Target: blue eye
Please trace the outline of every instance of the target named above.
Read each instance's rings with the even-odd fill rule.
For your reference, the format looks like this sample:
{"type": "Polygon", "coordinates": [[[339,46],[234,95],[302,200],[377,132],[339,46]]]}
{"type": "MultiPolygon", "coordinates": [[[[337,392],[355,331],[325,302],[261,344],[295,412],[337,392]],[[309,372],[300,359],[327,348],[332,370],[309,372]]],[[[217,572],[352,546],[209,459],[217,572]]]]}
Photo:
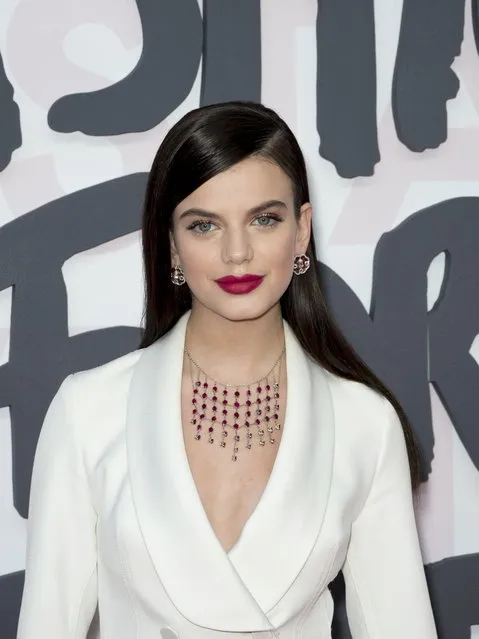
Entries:
{"type": "Polygon", "coordinates": [[[279,216],[272,214],[262,214],[255,219],[255,222],[259,221],[258,225],[261,226],[268,227],[272,227],[276,225],[277,223],[281,221],[281,219],[279,216]]]}
{"type": "MultiPolygon", "coordinates": [[[[252,221],[258,226],[272,228],[278,223],[282,221],[282,218],[276,214],[269,213],[267,214],[261,214],[252,221]]],[[[199,235],[205,235],[211,231],[215,224],[209,220],[196,220],[186,228],[199,235]]]]}
{"type": "Polygon", "coordinates": [[[208,233],[211,229],[207,227],[209,227],[213,226],[213,223],[209,221],[205,220],[200,220],[193,223],[189,226],[188,225],[188,230],[191,230],[198,234],[204,234],[208,233]]]}

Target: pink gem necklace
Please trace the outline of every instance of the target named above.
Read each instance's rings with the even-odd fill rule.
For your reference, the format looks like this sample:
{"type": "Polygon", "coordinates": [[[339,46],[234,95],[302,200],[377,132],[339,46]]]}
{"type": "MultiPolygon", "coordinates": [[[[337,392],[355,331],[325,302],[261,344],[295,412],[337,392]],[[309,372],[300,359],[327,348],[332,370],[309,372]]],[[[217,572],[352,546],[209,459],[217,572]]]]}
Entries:
{"type": "Polygon", "coordinates": [[[279,383],[282,363],[285,347],[268,373],[258,380],[247,384],[225,384],[216,381],[203,371],[185,348],[185,353],[189,359],[193,394],[191,423],[194,428],[194,439],[199,441],[205,432],[209,443],[214,443],[217,433],[219,433],[219,445],[225,449],[228,440],[232,441],[232,461],[237,461],[240,444],[243,438],[244,448],[251,449],[254,429],[256,430],[260,447],[265,445],[267,438],[270,444],[275,444],[274,431],[282,429],[279,420],[280,404],[279,383]],[[244,436],[239,435],[244,430],[244,436]]]}

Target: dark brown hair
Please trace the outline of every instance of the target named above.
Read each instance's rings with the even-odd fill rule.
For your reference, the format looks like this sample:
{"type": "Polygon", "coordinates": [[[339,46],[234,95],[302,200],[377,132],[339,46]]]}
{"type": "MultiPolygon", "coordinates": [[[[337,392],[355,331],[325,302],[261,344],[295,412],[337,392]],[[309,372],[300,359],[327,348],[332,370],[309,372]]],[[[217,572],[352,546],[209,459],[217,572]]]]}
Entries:
{"type": "MultiPolygon", "coordinates": [[[[170,231],[172,227],[172,214],[178,204],[206,181],[248,157],[259,156],[274,162],[288,175],[292,182],[297,215],[302,204],[310,201],[306,169],[303,155],[293,133],[282,119],[272,110],[260,104],[248,102],[230,102],[198,108],[186,114],[167,134],[155,156],[148,180],[145,201],[142,232],[145,288],[144,332],[140,348],[147,347],[168,332],[191,305],[191,295],[187,284],[180,287],[171,284],[170,231]]],[[[412,429],[398,401],[390,391],[358,356],[337,327],[328,310],[320,284],[315,242],[313,232],[307,252],[312,267],[301,277],[293,277],[281,300],[282,315],[291,327],[304,350],[323,368],[338,376],[364,384],[389,400],[396,410],[402,424],[410,463],[412,486],[417,487],[419,480],[419,460],[412,429]]]]}

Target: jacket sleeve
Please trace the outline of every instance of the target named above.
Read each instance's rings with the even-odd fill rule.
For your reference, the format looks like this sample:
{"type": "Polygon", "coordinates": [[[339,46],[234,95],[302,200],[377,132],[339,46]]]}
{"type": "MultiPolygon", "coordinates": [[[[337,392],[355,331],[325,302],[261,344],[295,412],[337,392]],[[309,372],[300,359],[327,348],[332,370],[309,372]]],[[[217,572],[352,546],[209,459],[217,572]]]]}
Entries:
{"type": "Polygon", "coordinates": [[[408,459],[403,430],[395,409],[385,399],[387,407],[378,462],[370,493],[361,512],[352,526],[350,542],[343,570],[346,588],[346,605],[348,618],[353,639],[438,639],[428,592],[415,521],[408,459]]]}
{"type": "Polygon", "coordinates": [[[25,581],[20,613],[17,639],[85,639],[96,608],[97,592],[96,561],[96,514],[91,499],[81,451],[76,441],[72,419],[74,412],[71,395],[72,375],[63,382],[48,408],[37,445],[33,468],[27,528],[27,553],[25,581]]]}

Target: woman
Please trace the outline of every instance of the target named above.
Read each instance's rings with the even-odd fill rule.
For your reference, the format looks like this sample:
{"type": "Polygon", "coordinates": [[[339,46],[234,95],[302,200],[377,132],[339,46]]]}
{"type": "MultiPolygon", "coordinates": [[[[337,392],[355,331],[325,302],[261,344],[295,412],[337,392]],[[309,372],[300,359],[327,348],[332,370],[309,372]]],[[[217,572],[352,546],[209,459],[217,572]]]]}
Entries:
{"type": "Polygon", "coordinates": [[[347,611],[353,639],[429,639],[436,637],[415,525],[411,489],[417,480],[417,460],[411,431],[397,401],[355,355],[329,317],[319,285],[311,223],[312,212],[303,157],[292,132],[273,111],[253,103],[227,103],[194,110],[168,133],[154,160],[147,187],[143,231],[146,290],[145,331],[140,349],[105,365],[67,377],[48,409],[37,450],[32,481],[27,568],[18,639],[84,639],[98,602],[101,638],[124,639],[235,637],[330,638],[333,607],[328,585],[341,569],[345,578],[347,611]]]}

